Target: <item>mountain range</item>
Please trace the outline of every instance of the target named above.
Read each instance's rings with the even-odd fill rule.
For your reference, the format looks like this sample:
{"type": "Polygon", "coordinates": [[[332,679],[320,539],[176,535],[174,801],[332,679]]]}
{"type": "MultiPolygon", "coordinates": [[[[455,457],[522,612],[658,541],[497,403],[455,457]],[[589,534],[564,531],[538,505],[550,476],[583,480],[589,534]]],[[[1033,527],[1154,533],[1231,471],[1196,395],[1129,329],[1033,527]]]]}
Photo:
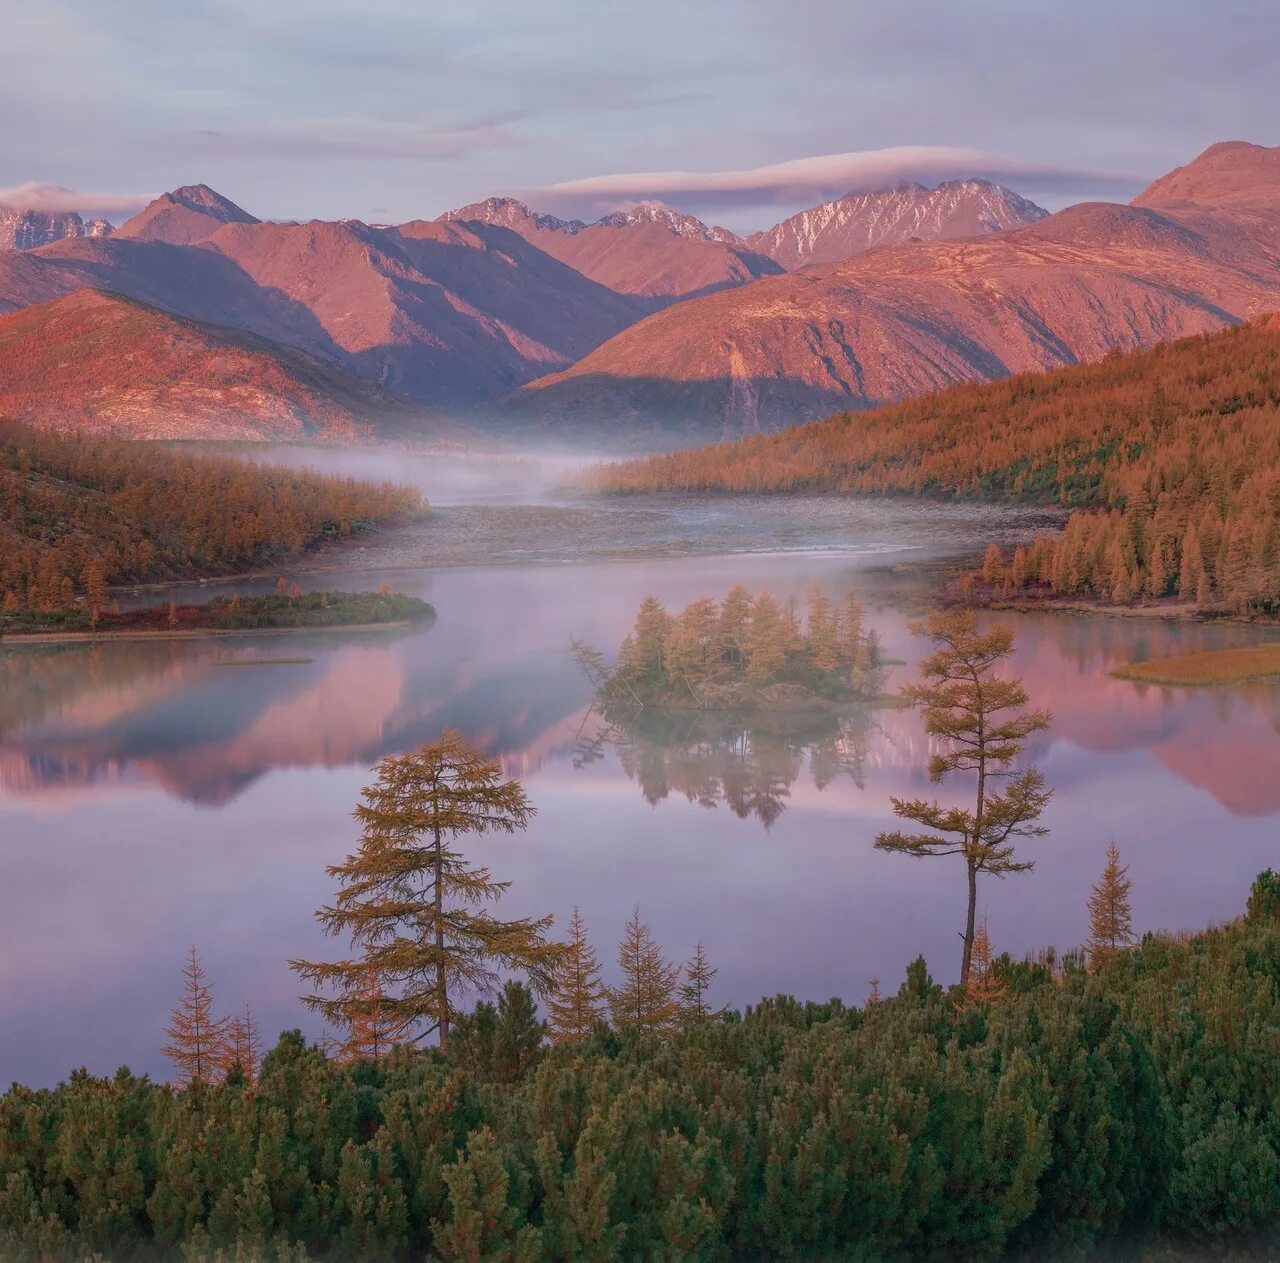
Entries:
{"type": "Polygon", "coordinates": [[[108,220],[101,218],[85,219],[77,212],[53,213],[35,209],[0,205],[0,250],[8,249],[31,250],[65,238],[106,236],[114,232],[114,227],[108,220]]]}
{"type": "Polygon", "coordinates": [[[183,319],[131,299],[94,290],[82,290],[0,317],[0,416],[85,432],[107,432],[136,439],[293,439],[355,442],[376,439],[449,439],[456,429],[419,407],[322,359],[237,330],[183,319]]]}
{"type": "Polygon", "coordinates": [[[505,418],[535,432],[589,431],[605,420],[639,445],[668,446],[694,436],[729,437],[920,395],[952,384],[1068,365],[1190,334],[1209,332],[1280,306],[1280,149],[1233,142],[1213,146],[1193,162],[1157,181],[1130,204],[1081,203],[1017,229],[976,237],[888,246],[673,306],[624,331],[570,368],[527,385],[506,404],[505,418]]]}
{"type": "Polygon", "coordinates": [[[868,407],[965,381],[1067,364],[1235,322],[1280,304],[1280,149],[1227,141],[1157,181],[1131,204],[1085,203],[1051,215],[1011,191],[977,179],[848,195],[745,238],[666,207],[645,203],[589,223],[538,213],[512,198],[492,198],[431,219],[384,226],[352,221],[264,222],[203,184],[165,193],[113,233],[75,216],[0,209],[0,313],[55,303],[30,321],[4,322],[6,354],[24,364],[23,338],[57,347],[55,385],[8,371],[2,406],[55,424],[115,425],[130,433],[310,433],[348,438],[438,429],[442,412],[469,425],[542,438],[601,438],[626,446],[659,446],[768,429],[831,412],[868,407]],[[163,360],[173,378],[147,392],[134,380],[125,409],[101,402],[121,387],[121,367],[87,350],[94,312],[140,339],[137,364],[155,363],[171,320],[207,348],[163,360]],[[59,309],[55,301],[87,289],[130,300],[128,307],[86,300],[59,309]],[[270,407],[268,381],[294,380],[291,410],[270,407]],[[219,393],[238,420],[216,426],[219,393]],[[245,372],[262,389],[245,391],[245,372]]]}

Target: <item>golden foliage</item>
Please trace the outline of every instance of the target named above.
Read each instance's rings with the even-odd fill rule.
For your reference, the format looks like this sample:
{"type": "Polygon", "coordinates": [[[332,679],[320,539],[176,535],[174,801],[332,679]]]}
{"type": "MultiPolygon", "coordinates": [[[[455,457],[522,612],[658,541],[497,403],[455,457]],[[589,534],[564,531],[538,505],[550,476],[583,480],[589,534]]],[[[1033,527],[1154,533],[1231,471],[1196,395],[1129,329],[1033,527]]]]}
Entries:
{"type": "Polygon", "coordinates": [[[58,611],[73,605],[76,581],[83,583],[89,604],[100,609],[106,605],[106,584],[225,572],[294,554],[327,535],[346,535],[369,522],[398,518],[419,511],[423,502],[415,490],[176,451],[147,443],[36,430],[14,422],[0,421],[0,594],[35,610],[58,611]]]}
{"type": "Polygon", "coordinates": [[[1276,610],[1280,603],[1280,326],[1274,318],[1089,364],[954,389],[866,413],[844,414],[768,436],[755,436],[709,448],[659,455],[603,468],[589,478],[591,488],[610,492],[681,491],[884,493],[1041,503],[1075,509],[1062,541],[1046,536],[1009,563],[989,554],[983,568],[988,583],[1098,596],[1120,602],[1175,593],[1202,606],[1276,610]]]}

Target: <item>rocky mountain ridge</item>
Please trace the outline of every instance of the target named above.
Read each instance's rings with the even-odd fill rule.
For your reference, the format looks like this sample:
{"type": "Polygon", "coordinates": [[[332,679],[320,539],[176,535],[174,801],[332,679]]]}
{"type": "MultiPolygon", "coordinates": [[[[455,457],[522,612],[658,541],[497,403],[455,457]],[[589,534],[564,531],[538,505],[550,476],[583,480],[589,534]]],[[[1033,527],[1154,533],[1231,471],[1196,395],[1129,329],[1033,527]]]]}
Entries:
{"type": "Polygon", "coordinates": [[[917,183],[904,183],[891,190],[852,194],[799,213],[765,231],[746,237],[745,243],[791,270],[812,264],[834,262],[877,247],[915,239],[938,240],[974,236],[1025,226],[1044,218],[1049,212],[1008,189],[984,179],[946,181],[931,189],[917,183]]]}
{"type": "Polygon", "coordinates": [[[757,432],[840,411],[862,409],[956,384],[1075,363],[1247,320],[1280,305],[1280,150],[1235,142],[1215,147],[1146,190],[1132,205],[1082,203],[1023,227],[966,239],[896,244],[679,304],[627,329],[574,366],[526,386],[504,405],[505,423],[522,432],[607,427],[641,447],[757,432]]]}
{"type": "Polygon", "coordinates": [[[47,212],[34,209],[0,205],[0,249],[32,250],[65,238],[109,236],[115,228],[108,220],[101,218],[83,218],[78,212],[47,212]]]}

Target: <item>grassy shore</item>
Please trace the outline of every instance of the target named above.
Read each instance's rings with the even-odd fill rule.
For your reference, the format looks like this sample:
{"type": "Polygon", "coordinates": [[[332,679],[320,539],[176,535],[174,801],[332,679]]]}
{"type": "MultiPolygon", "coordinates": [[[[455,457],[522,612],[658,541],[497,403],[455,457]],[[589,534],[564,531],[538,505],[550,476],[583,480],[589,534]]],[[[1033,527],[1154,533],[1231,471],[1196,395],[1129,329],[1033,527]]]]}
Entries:
{"type": "Polygon", "coordinates": [[[1163,685],[1220,685],[1270,677],[1280,677],[1280,641],[1273,644],[1202,652],[1178,657],[1134,663],[1114,669],[1112,674],[1121,679],[1163,685]]]}
{"type": "Polygon", "coordinates": [[[52,612],[21,610],[0,616],[0,637],[11,641],[32,639],[73,640],[108,638],[129,639],[233,634],[247,631],[268,633],[318,629],[405,625],[434,618],[434,608],[422,600],[396,593],[295,592],[290,594],[220,597],[203,604],[166,603],[131,610],[100,610],[96,617],[86,608],[52,612]]]}

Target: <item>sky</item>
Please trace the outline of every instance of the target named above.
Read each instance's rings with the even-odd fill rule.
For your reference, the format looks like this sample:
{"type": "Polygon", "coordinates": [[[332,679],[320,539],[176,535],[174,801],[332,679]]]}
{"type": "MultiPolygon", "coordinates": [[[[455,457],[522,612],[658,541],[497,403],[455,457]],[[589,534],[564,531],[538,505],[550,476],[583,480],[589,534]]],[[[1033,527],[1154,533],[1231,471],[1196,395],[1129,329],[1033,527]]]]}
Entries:
{"type": "Polygon", "coordinates": [[[390,0],[0,0],[6,10],[0,52],[0,201],[24,198],[120,219],[160,190],[203,181],[262,218],[353,218],[390,222],[426,217],[493,194],[515,194],[540,209],[590,218],[635,201],[660,200],[744,232],[852,188],[980,174],[999,180],[1051,209],[1091,196],[1122,200],[1219,139],[1280,143],[1280,2],[1269,0],[925,0],[896,5],[874,0],[390,0]],[[28,184],[71,190],[17,193],[28,184]]]}

